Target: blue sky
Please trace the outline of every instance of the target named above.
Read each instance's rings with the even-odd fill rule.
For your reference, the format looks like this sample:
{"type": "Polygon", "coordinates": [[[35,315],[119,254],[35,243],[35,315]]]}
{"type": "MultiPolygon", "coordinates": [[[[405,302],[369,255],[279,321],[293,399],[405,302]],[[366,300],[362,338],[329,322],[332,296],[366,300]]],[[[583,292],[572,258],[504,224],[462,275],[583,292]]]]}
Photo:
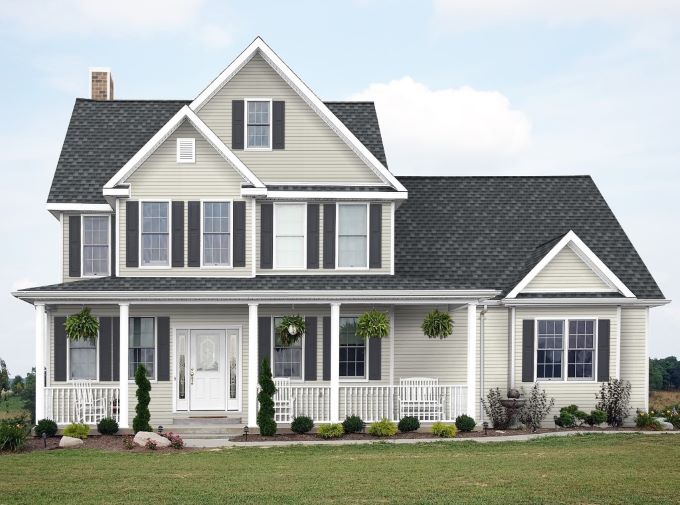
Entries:
{"type": "MultiPolygon", "coordinates": [[[[0,266],[0,314],[6,326],[0,334],[0,357],[6,359],[12,372],[22,373],[33,364],[33,309],[8,295],[15,288],[58,281],[58,223],[43,207],[75,97],[88,96],[88,66],[107,66],[112,68],[117,98],[194,98],[256,35],[260,35],[322,99],[372,98],[377,104],[391,168],[398,174],[591,174],[668,298],[680,298],[679,236],[680,134],[680,3],[668,0],[579,0],[546,2],[537,0],[442,0],[431,3],[360,0],[345,2],[213,2],[206,0],[120,0],[115,2],[0,0],[0,54],[3,65],[0,92],[6,119],[0,126],[0,165],[5,183],[0,187],[1,231],[5,239],[0,266]],[[430,128],[414,132],[411,125],[426,123],[430,128]]],[[[680,355],[680,305],[652,310],[650,351],[653,356],[680,355]]]]}

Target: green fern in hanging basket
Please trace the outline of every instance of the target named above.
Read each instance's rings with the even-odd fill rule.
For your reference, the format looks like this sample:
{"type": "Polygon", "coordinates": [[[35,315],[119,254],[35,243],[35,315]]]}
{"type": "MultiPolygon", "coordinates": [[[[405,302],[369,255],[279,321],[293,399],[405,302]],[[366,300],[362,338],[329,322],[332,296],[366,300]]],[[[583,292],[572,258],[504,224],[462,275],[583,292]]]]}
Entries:
{"type": "Polygon", "coordinates": [[[67,317],[64,325],[68,339],[75,341],[86,340],[95,341],[99,332],[99,319],[91,315],[91,308],[85,307],[78,313],[67,317]]]}
{"type": "Polygon", "coordinates": [[[376,309],[372,309],[359,316],[356,326],[356,335],[364,339],[373,338],[377,338],[381,339],[387,337],[390,331],[390,323],[387,314],[376,309]]]}
{"type": "Polygon", "coordinates": [[[295,343],[302,337],[305,332],[305,319],[299,315],[294,315],[292,316],[286,316],[282,318],[276,328],[277,333],[282,344],[289,346],[295,343]]]}
{"type": "Polygon", "coordinates": [[[421,326],[424,334],[430,338],[438,338],[443,339],[449,336],[453,333],[453,320],[448,312],[441,312],[437,308],[426,315],[421,326]]]}

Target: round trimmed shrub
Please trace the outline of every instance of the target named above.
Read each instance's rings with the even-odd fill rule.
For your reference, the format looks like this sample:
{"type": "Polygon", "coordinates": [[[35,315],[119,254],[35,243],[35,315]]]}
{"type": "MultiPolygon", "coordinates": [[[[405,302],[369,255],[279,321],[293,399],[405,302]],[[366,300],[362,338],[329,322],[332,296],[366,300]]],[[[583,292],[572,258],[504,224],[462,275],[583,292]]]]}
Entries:
{"type": "Polygon", "coordinates": [[[322,438],[326,439],[339,438],[343,436],[344,430],[342,424],[338,423],[334,423],[330,424],[323,424],[319,425],[318,430],[318,435],[322,438]]]}
{"type": "Polygon", "coordinates": [[[345,433],[357,433],[363,431],[365,425],[362,419],[359,416],[353,415],[347,417],[342,423],[343,428],[345,433]]]}
{"type": "Polygon", "coordinates": [[[471,417],[466,415],[459,415],[455,420],[455,424],[457,429],[462,432],[471,432],[475,428],[476,424],[475,420],[471,417]]]}
{"type": "Polygon", "coordinates": [[[576,423],[576,419],[573,414],[565,410],[561,410],[559,416],[554,416],[554,421],[557,426],[565,428],[570,428],[575,427],[576,423]]]}
{"type": "Polygon", "coordinates": [[[398,424],[398,428],[400,432],[409,432],[418,430],[420,427],[420,423],[417,417],[407,416],[400,420],[398,424]]]}
{"type": "Polygon", "coordinates": [[[304,416],[300,416],[294,418],[291,423],[291,430],[295,433],[299,434],[303,434],[307,433],[312,430],[314,425],[313,421],[310,417],[304,416]]]}
{"type": "Polygon", "coordinates": [[[368,433],[371,435],[381,437],[387,437],[394,436],[397,432],[397,424],[393,422],[386,418],[384,418],[381,420],[373,423],[369,426],[368,433]]]}
{"type": "Polygon", "coordinates": [[[444,438],[455,438],[457,431],[455,424],[449,424],[441,422],[435,422],[432,426],[432,434],[444,438]]]}
{"type": "Polygon", "coordinates": [[[57,434],[58,428],[57,423],[50,419],[41,419],[37,424],[35,428],[35,435],[41,437],[45,433],[49,438],[57,434]]]}
{"type": "Polygon", "coordinates": [[[585,421],[591,426],[600,425],[607,421],[607,415],[604,411],[600,410],[592,410],[590,414],[585,421]]]}
{"type": "Polygon", "coordinates": [[[63,432],[64,436],[68,436],[74,438],[87,439],[90,429],[88,425],[83,423],[72,423],[65,427],[63,432]]]}
{"type": "Polygon", "coordinates": [[[118,432],[119,426],[117,422],[111,417],[107,417],[100,420],[98,424],[97,423],[97,428],[100,434],[105,435],[110,435],[114,434],[118,432]]]}

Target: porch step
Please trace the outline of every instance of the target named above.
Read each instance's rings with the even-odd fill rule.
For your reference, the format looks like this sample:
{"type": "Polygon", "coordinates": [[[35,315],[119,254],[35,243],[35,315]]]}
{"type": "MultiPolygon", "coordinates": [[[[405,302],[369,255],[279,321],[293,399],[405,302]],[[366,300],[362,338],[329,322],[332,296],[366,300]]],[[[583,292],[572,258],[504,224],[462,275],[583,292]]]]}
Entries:
{"type": "Polygon", "coordinates": [[[234,425],[238,425],[242,426],[242,418],[238,417],[216,416],[199,416],[194,415],[190,416],[174,417],[173,424],[182,425],[234,425]]]}
{"type": "Polygon", "coordinates": [[[237,425],[168,425],[165,430],[166,432],[171,431],[185,438],[225,438],[234,437],[243,434],[243,426],[237,425]]]}

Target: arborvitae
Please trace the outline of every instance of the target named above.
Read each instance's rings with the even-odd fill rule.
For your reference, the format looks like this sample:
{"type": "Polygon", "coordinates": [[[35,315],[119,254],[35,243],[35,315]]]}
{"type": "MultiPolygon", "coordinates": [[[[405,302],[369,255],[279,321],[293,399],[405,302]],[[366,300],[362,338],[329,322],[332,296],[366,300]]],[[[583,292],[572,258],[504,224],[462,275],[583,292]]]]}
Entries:
{"type": "Polygon", "coordinates": [[[257,423],[259,427],[261,435],[267,436],[271,436],[275,434],[277,429],[274,417],[275,413],[273,397],[276,391],[271,372],[270,366],[267,359],[263,359],[260,367],[259,380],[260,390],[258,394],[259,410],[257,416],[257,423]]]}
{"type": "Polygon", "coordinates": [[[150,417],[150,413],[149,409],[151,385],[147,377],[147,370],[141,363],[137,368],[135,374],[135,382],[137,386],[136,396],[137,396],[136,416],[133,420],[133,429],[135,433],[142,431],[153,431],[149,423],[150,417]]]}

